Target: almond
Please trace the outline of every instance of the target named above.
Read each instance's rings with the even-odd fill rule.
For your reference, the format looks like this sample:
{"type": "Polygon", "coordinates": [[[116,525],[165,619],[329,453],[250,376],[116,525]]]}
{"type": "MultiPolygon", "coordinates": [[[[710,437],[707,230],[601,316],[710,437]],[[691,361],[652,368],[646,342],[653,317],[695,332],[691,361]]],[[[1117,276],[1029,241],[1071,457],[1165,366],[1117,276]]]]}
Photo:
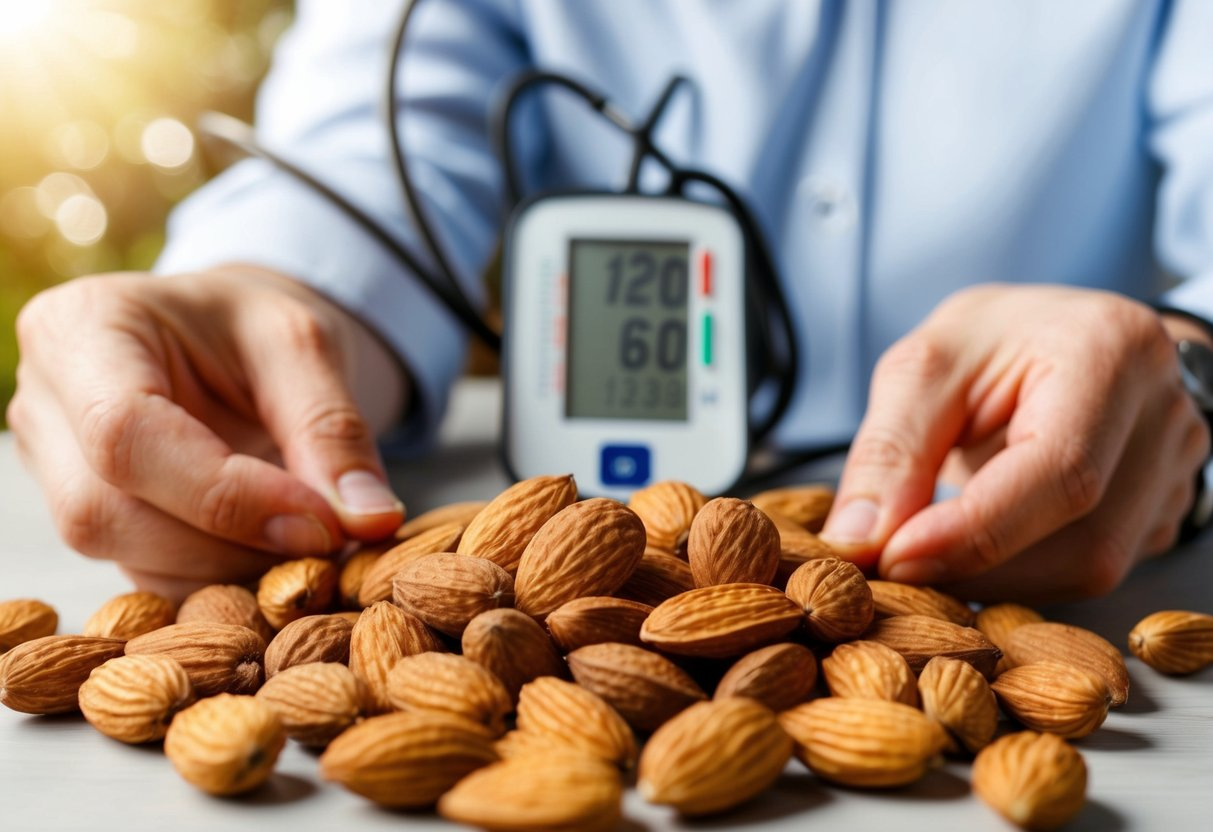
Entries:
{"type": "Polygon", "coordinates": [[[645,528],[648,544],[680,556],[685,556],[690,527],[697,513],[707,501],[706,497],[691,485],[677,481],[661,481],[634,492],[627,504],[641,519],[645,528]]]}
{"type": "Polygon", "coordinates": [[[58,625],[58,615],[52,607],[36,599],[16,599],[0,602],[0,655],[22,643],[54,634],[58,625]]]}
{"type": "Polygon", "coordinates": [[[559,754],[574,755],[582,757],[590,756],[572,749],[558,739],[549,735],[523,731],[515,729],[508,732],[494,743],[494,748],[502,760],[526,756],[559,754]]]}
{"type": "Polygon", "coordinates": [[[437,507],[408,520],[397,531],[394,536],[397,541],[405,541],[437,527],[449,524],[457,524],[465,528],[488,503],[487,501],[463,501],[437,507]]]}
{"type": "Polygon", "coordinates": [[[266,649],[264,659],[266,678],[271,678],[279,672],[293,666],[319,662],[348,664],[353,623],[337,615],[315,615],[302,617],[290,623],[275,636],[266,649]]]}
{"type": "Polygon", "coordinates": [[[868,584],[872,594],[876,617],[882,618],[900,615],[920,614],[936,618],[966,627],[973,626],[975,615],[968,605],[958,599],[931,588],[880,580],[870,580],[868,584]]]}
{"type": "Polygon", "coordinates": [[[1129,648],[1135,656],[1159,672],[1179,675],[1193,673],[1213,664],[1213,615],[1186,611],[1159,611],[1141,620],[1132,630],[1128,639],[1129,648]]]}
{"type": "Polygon", "coordinates": [[[520,692],[517,710],[517,727],[520,731],[544,735],[558,743],[603,760],[626,770],[632,768],[636,762],[637,746],[631,729],[618,712],[599,696],[582,686],[553,677],[540,677],[524,685],[520,692]]]}
{"type": "Polygon", "coordinates": [[[737,656],[778,639],[795,629],[803,617],[801,609],[783,593],[773,587],[751,583],[731,583],[695,589],[674,597],[657,606],[645,622],[641,631],[642,641],[661,650],[679,655],[721,658],[737,656]]]}
{"type": "Polygon", "coordinates": [[[319,558],[303,558],[277,564],[263,575],[258,585],[257,600],[262,612],[273,627],[281,629],[291,622],[304,616],[326,612],[331,604],[335,595],[338,577],[338,569],[332,561],[319,558]]]}
{"type": "Polygon", "coordinates": [[[1047,661],[1013,667],[999,676],[990,686],[1006,714],[1033,730],[1053,733],[1068,739],[1077,739],[1088,735],[1102,725],[1106,718],[1111,697],[1107,686],[1102,678],[1093,672],[1082,668],[1053,661],[1047,661]]]}
{"type": "Polygon", "coordinates": [[[798,486],[770,489],[754,495],[751,499],[755,506],[767,513],[785,516],[810,532],[817,533],[821,531],[832,506],[834,498],[834,490],[825,484],[807,484],[798,486]]]}
{"type": "Polygon", "coordinates": [[[262,784],[270,776],[286,738],[285,731],[275,712],[265,703],[253,697],[221,694],[198,702],[176,715],[168,730],[164,747],[166,755],[181,776],[192,785],[212,795],[227,796],[247,792],[262,784]]]}
{"type": "Polygon", "coordinates": [[[256,694],[256,698],[268,704],[280,718],[288,737],[308,746],[323,747],[359,720],[366,700],[365,687],[344,664],[315,662],[287,667],[269,679],[256,694]]]}
{"type": "Polygon", "coordinates": [[[106,736],[130,744],[146,743],[162,739],[176,714],[193,703],[195,699],[192,685],[186,672],[174,658],[162,655],[139,655],[135,656],[117,656],[94,669],[79,690],[79,706],[88,722],[106,736]]]}
{"type": "Polygon", "coordinates": [[[686,672],[662,656],[632,645],[607,643],[587,646],[571,652],[568,657],[569,666],[577,682],[606,701],[636,730],[646,732],[654,730],[674,715],[695,702],[706,699],[706,694],[686,672]]]}
{"type": "Polygon", "coordinates": [[[985,607],[977,612],[973,626],[980,630],[996,646],[1005,653],[995,668],[995,677],[1011,666],[1005,655],[1007,638],[1012,630],[1025,624],[1044,622],[1044,617],[1031,608],[1015,603],[1000,603],[985,607]]]}
{"type": "Polygon", "coordinates": [[[825,558],[806,561],[789,577],[785,593],[803,612],[807,629],[814,638],[829,643],[837,643],[859,637],[872,622],[874,613],[872,594],[862,573],[853,563],[836,558],[825,558]]]}
{"type": "Polygon", "coordinates": [[[515,590],[517,608],[541,620],[564,603],[579,597],[610,594],[619,589],[634,571],[645,550],[645,529],[636,514],[619,502],[603,498],[593,498],[569,505],[549,519],[534,535],[519,560],[515,590]]]}
{"type": "Polygon", "coordinates": [[[785,587],[790,576],[798,567],[807,561],[826,558],[838,558],[837,550],[820,539],[817,535],[776,512],[765,512],[775,525],[780,537],[780,558],[773,584],[781,588],[785,587]]]}
{"type": "Polygon", "coordinates": [[[86,636],[127,640],[175,622],[177,611],[175,606],[168,600],[150,592],[136,591],[114,597],[101,606],[85,623],[81,634],[86,636]]]}
{"type": "Polygon", "coordinates": [[[368,691],[367,712],[372,713],[383,713],[392,709],[388,691],[388,675],[397,662],[406,656],[445,649],[443,645],[421,620],[388,602],[375,602],[363,611],[351,634],[349,668],[365,685],[368,691]]]}
{"type": "Polygon", "coordinates": [[[497,760],[491,734],[484,726],[450,714],[428,711],[410,711],[372,717],[352,727],[332,741],[319,760],[322,777],[381,805],[393,808],[419,808],[433,805],[438,798],[471,772],[497,760]]]}
{"type": "Polygon", "coordinates": [[[0,666],[0,703],[15,711],[31,714],[52,714],[72,712],[78,710],[78,691],[93,670],[123,652],[123,641],[113,639],[66,635],[51,635],[23,642],[6,653],[0,666]]]}
{"type": "Polygon", "coordinates": [[[838,645],[822,662],[822,671],[831,693],[834,697],[879,699],[901,703],[912,706],[918,706],[918,692],[915,677],[905,659],[890,648],[877,642],[861,640],[838,645]]]}
{"type": "Polygon", "coordinates": [[[918,679],[918,691],[921,698],[923,711],[942,725],[952,741],[950,751],[966,750],[971,753],[976,753],[990,742],[997,728],[998,710],[996,700],[984,676],[971,665],[961,660],[939,656],[929,660],[918,679]]]}
{"type": "Polygon", "coordinates": [[[256,633],[268,643],[273,639],[275,631],[264,617],[253,593],[240,585],[209,585],[189,595],[182,603],[178,611],[176,624],[209,623],[228,624],[246,627],[256,633]]]}
{"type": "Polygon", "coordinates": [[[984,801],[1006,818],[1022,828],[1034,830],[1053,830],[1062,826],[1079,813],[1085,802],[1087,770],[1081,754],[1057,736],[1026,731],[1001,737],[978,754],[972,769],[972,790],[984,801]]]}
{"type": "Polygon", "coordinates": [[[496,564],[485,559],[455,554],[443,553],[426,555],[403,565],[393,578],[393,599],[397,605],[416,616],[434,629],[455,637],[461,636],[469,621],[480,613],[503,606],[512,606],[514,598],[514,582],[510,574],[496,564]]]}
{"type": "Polygon", "coordinates": [[[792,753],[793,741],[782,728],[773,712],[758,702],[745,698],[727,698],[693,705],[660,727],[646,745],[640,762],[637,789],[648,802],[673,806],[680,814],[691,816],[714,814],[732,808],[752,799],[772,785],[782,772],[792,753]]]}
{"type": "Polygon", "coordinates": [[[1090,631],[1076,626],[1052,622],[1025,624],[1013,630],[1007,638],[1005,651],[1009,666],[1014,666],[1045,661],[1054,661],[1088,670],[1103,678],[1112,696],[1111,706],[1118,707],[1127,701],[1130,683],[1127,667],[1119,650],[1105,639],[1090,631]]]}
{"type": "Polygon", "coordinates": [[[696,585],[702,587],[725,583],[769,584],[775,575],[780,555],[780,536],[770,519],[750,502],[732,498],[721,497],[708,501],[695,516],[687,543],[688,560],[696,585]]]}
{"type": "Polygon", "coordinates": [[[760,702],[775,712],[783,711],[810,698],[818,676],[817,662],[812,652],[802,645],[786,643],[769,646],[747,654],[732,665],[718,683],[713,698],[747,697],[760,702]]]}
{"type": "Polygon", "coordinates": [[[546,625],[554,643],[566,653],[587,645],[610,642],[640,645],[640,627],[654,608],[637,602],[606,596],[590,596],[569,601],[550,614],[546,620],[546,625]]]}
{"type": "Polygon", "coordinates": [[[484,667],[465,657],[446,653],[429,652],[401,658],[387,675],[387,694],[392,707],[402,710],[421,710],[451,713],[486,726],[495,737],[505,732],[505,717],[513,708],[510,695],[500,680],[484,667]]]}
{"type": "Polygon", "coordinates": [[[903,615],[875,621],[864,635],[864,639],[882,643],[901,654],[907,661],[912,671],[919,674],[930,658],[939,655],[961,659],[971,664],[987,678],[991,677],[1002,652],[992,644],[976,629],[962,626],[924,615],[903,615]]]}
{"type": "Polygon", "coordinates": [[[359,550],[349,557],[341,567],[338,580],[338,595],[342,606],[352,610],[361,610],[363,606],[360,600],[360,594],[366,575],[387,550],[380,550],[377,546],[359,550]]]}
{"type": "Polygon", "coordinates": [[[568,669],[553,643],[540,625],[524,613],[511,609],[500,609],[482,613],[470,622],[462,637],[462,652],[465,657],[480,664],[500,679],[515,703],[523,684],[541,676],[567,677],[568,669]]]}
{"type": "Polygon", "coordinates": [[[577,498],[576,485],[571,475],[557,476],[540,476],[524,480],[508,488],[492,500],[469,522],[456,551],[460,554],[486,558],[512,573],[517,570],[524,551],[531,539],[550,518],[574,502],[577,498]]]}
{"type": "Polygon", "coordinates": [[[227,624],[193,623],[178,624],[162,628],[126,642],[126,655],[167,655],[175,659],[187,672],[198,698],[207,697],[223,692],[238,694],[252,694],[260,687],[264,679],[263,658],[266,645],[259,635],[244,627],[227,624]]]}
{"type": "Polygon", "coordinates": [[[391,599],[393,590],[392,582],[397,572],[406,564],[413,560],[431,554],[453,552],[466,528],[461,523],[447,523],[428,530],[410,538],[384,553],[365,572],[358,594],[359,606],[366,607],[376,602],[391,599]]]}
{"type": "Polygon", "coordinates": [[[649,547],[645,551],[631,576],[615,594],[619,597],[652,606],[658,605],[665,600],[695,587],[694,580],[688,563],[668,553],[649,547]]]}

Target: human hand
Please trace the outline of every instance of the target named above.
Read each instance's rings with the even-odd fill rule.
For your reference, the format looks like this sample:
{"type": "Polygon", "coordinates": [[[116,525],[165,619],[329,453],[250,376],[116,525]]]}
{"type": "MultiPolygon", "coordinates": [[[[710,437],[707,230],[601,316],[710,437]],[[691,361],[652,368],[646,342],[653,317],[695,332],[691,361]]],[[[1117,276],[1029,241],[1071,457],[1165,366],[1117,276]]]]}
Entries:
{"type": "Polygon", "coordinates": [[[370,427],[350,390],[360,361],[381,367],[376,383],[401,394],[402,380],[383,349],[352,317],[302,284],[263,269],[231,265],[202,274],[162,278],[141,274],[115,274],[73,281],[40,294],[23,309],[16,326],[21,352],[17,391],[7,413],[23,461],[40,483],[62,538],[82,554],[115,560],[138,586],[179,598],[203,583],[250,580],[284,558],[330,553],[349,539],[378,539],[391,533],[403,519],[403,507],[388,488],[370,427]]]}
{"type": "Polygon", "coordinates": [[[1117,586],[1138,560],[1170,549],[1193,498],[1194,476],[1209,452],[1208,428],[1181,383],[1174,344],[1158,315],[1143,305],[1110,293],[1061,287],[991,285],[962,291],[941,304],[922,325],[889,349],[878,364],[871,386],[869,407],[848,456],[835,503],[822,535],[860,563],[895,581],[944,585],[965,597],[1045,600],[1105,594],[1117,586]],[[958,496],[931,505],[937,479],[946,462],[951,470],[966,470],[958,496]]]}

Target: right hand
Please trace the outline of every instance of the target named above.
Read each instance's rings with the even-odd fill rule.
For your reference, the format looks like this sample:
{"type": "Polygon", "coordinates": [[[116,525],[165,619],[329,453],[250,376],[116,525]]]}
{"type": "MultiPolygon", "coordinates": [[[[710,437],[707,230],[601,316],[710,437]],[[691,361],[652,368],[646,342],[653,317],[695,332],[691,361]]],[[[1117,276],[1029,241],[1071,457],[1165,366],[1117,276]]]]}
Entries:
{"type": "MultiPolygon", "coordinates": [[[[403,519],[403,506],[389,490],[370,427],[351,392],[351,380],[368,342],[387,353],[353,317],[299,282],[261,269],[235,266],[162,279],[143,274],[116,274],[77,280],[39,294],[21,312],[16,326],[21,353],[17,390],[7,414],[22,459],[40,483],[61,536],[73,548],[89,556],[115,560],[137,585],[177,599],[205,583],[251,580],[284,558],[330,554],[349,539],[373,540],[389,535],[403,519]]],[[[391,371],[380,382],[400,395],[403,379],[391,371]]]]}

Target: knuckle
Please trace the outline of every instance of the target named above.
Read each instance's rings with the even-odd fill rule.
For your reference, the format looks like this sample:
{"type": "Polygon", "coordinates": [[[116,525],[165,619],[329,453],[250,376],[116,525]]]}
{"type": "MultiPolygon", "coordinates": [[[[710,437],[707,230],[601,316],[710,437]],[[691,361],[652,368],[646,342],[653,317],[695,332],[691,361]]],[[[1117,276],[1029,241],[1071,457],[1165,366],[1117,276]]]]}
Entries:
{"type": "Polygon", "coordinates": [[[329,355],[333,352],[336,340],[332,328],[304,303],[295,301],[280,304],[278,326],[279,332],[286,346],[296,352],[308,355],[329,355]]]}
{"type": "Polygon", "coordinates": [[[102,479],[119,486],[129,482],[133,474],[133,456],[137,443],[137,436],[141,420],[141,408],[137,396],[97,399],[89,403],[82,412],[79,426],[81,446],[90,465],[102,479]]]}
{"type": "Polygon", "coordinates": [[[56,530],[63,541],[72,549],[89,556],[100,557],[104,553],[110,522],[105,500],[96,488],[83,487],[74,489],[65,489],[51,499],[51,511],[56,530]]]}
{"type": "Polygon", "coordinates": [[[908,435],[893,426],[887,425],[869,425],[856,441],[849,452],[847,462],[848,468],[857,468],[861,470],[902,470],[912,468],[917,464],[920,454],[908,435]]]}
{"type": "Polygon", "coordinates": [[[1090,449],[1084,442],[1074,441],[1065,445],[1060,451],[1057,458],[1057,480],[1064,506],[1069,516],[1074,517],[1082,516],[1093,510],[1099,503],[1103,496],[1105,486],[1103,474],[1090,449]]]}
{"type": "Polygon", "coordinates": [[[10,430],[16,435],[20,436],[26,426],[27,410],[25,395],[17,391],[10,400],[5,410],[5,420],[10,430]]]}
{"type": "Polygon", "coordinates": [[[301,438],[309,442],[339,444],[363,444],[371,441],[371,431],[355,406],[351,403],[327,402],[314,408],[304,416],[300,424],[299,433],[301,438]]]}
{"type": "Polygon", "coordinates": [[[222,474],[206,486],[197,504],[197,516],[202,528],[215,535],[231,538],[237,536],[241,529],[241,520],[245,503],[244,490],[238,478],[222,474]]]}
{"type": "Polygon", "coordinates": [[[954,358],[950,351],[933,338],[920,332],[895,342],[880,358],[876,367],[875,378],[882,380],[895,378],[907,379],[929,384],[946,377],[954,367],[954,358]]]}

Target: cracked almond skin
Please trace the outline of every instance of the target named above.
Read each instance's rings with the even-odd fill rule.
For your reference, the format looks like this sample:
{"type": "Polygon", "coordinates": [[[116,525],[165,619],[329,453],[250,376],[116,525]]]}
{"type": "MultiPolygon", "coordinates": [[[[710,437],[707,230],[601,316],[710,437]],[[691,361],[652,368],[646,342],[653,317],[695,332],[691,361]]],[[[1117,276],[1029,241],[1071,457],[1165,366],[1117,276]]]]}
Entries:
{"type": "Polygon", "coordinates": [[[503,568],[486,559],[447,553],[425,555],[400,567],[393,579],[393,599],[396,605],[418,617],[433,629],[454,637],[460,637],[471,619],[485,611],[514,605],[514,580],[503,568]]]}
{"type": "Polygon", "coordinates": [[[948,751],[965,751],[975,754],[988,744],[996,732],[998,720],[998,705],[988,682],[972,665],[960,660],[940,656],[930,659],[918,679],[918,689],[923,711],[942,725],[947,732],[952,744],[948,751]]]}
{"type": "Polygon", "coordinates": [[[1056,734],[1067,739],[1077,739],[1088,735],[1101,726],[1106,718],[1111,698],[1109,690],[1103,679],[1095,673],[1080,667],[1048,661],[1013,667],[1002,674],[990,685],[1004,711],[1029,729],[1056,734]]]}
{"type": "Polygon", "coordinates": [[[749,801],[771,786],[780,775],[792,754],[793,742],[780,725],[774,713],[759,702],[741,696],[694,704],[661,726],[646,743],[639,765],[637,789],[647,802],[671,806],[684,816],[698,816],[719,813],[749,801]]]}
{"type": "Polygon", "coordinates": [[[482,613],[471,621],[463,634],[461,644],[463,656],[483,666],[501,680],[515,704],[523,684],[541,676],[568,677],[568,668],[547,633],[533,618],[518,610],[503,608],[482,613]]]}
{"type": "Polygon", "coordinates": [[[382,554],[364,573],[358,595],[359,606],[365,608],[379,601],[391,600],[393,592],[393,579],[402,567],[414,560],[431,554],[453,552],[460,541],[465,529],[462,523],[451,522],[434,527],[404,541],[382,554]]]}
{"type": "Polygon", "coordinates": [[[165,738],[165,754],[183,779],[203,791],[216,796],[230,796],[251,791],[267,780],[287,739],[285,730],[275,711],[266,703],[251,696],[221,694],[199,701],[174,717],[165,738]]]}
{"type": "Polygon", "coordinates": [[[806,484],[803,485],[769,489],[754,495],[750,498],[754,504],[768,514],[777,513],[792,520],[798,525],[815,534],[821,531],[832,507],[835,495],[834,489],[824,484],[806,484]]]}
{"type": "Polygon", "coordinates": [[[634,492],[627,505],[641,518],[645,528],[648,544],[680,556],[684,556],[692,523],[696,515],[707,501],[706,497],[694,487],[684,482],[669,480],[658,482],[634,492]]]}
{"type": "Polygon", "coordinates": [[[566,653],[591,644],[606,643],[624,643],[640,646],[640,628],[654,607],[629,600],[607,596],[590,596],[572,600],[559,607],[547,617],[545,623],[553,641],[559,649],[566,653]]]}
{"type": "Polygon", "coordinates": [[[666,601],[655,608],[642,627],[640,640],[653,647],[677,655],[711,658],[731,658],[775,641],[793,631],[803,620],[802,609],[782,592],[770,586],[750,583],[730,583],[694,589],[666,601]]]}
{"type": "Polygon", "coordinates": [[[1130,685],[1130,679],[1124,659],[1119,649],[1097,634],[1081,627],[1053,622],[1042,622],[1020,626],[1013,630],[1006,640],[1005,653],[1009,667],[1046,661],[1054,661],[1088,670],[1103,678],[1112,696],[1111,707],[1118,707],[1127,701],[1130,685]]]}
{"type": "Polygon", "coordinates": [[[843,698],[881,699],[917,707],[919,702],[916,679],[905,659],[891,648],[873,641],[859,640],[838,645],[822,662],[822,671],[832,696],[843,698]]]}
{"type": "Polygon", "coordinates": [[[253,694],[264,681],[263,657],[266,645],[259,635],[248,629],[237,625],[210,623],[178,624],[165,627],[126,642],[126,655],[161,654],[171,656],[184,668],[199,699],[220,693],[253,694]]]}
{"type": "Polygon", "coordinates": [[[920,673],[930,659],[938,655],[961,659],[971,664],[988,679],[992,677],[996,666],[1003,654],[980,631],[924,615],[901,615],[875,621],[863,635],[863,639],[883,643],[902,655],[914,673],[920,673]]]}
{"type": "Polygon", "coordinates": [[[817,660],[811,650],[799,644],[784,643],[762,648],[745,655],[732,665],[720,680],[712,698],[746,697],[756,700],[777,713],[810,699],[818,676],[817,660]]]}
{"type": "Polygon", "coordinates": [[[94,669],[78,691],[79,706],[86,720],[105,736],[130,744],[139,744],[163,739],[175,715],[195,701],[193,687],[186,672],[175,659],[164,655],[116,656],[94,669]]]}
{"type": "Polygon", "coordinates": [[[524,551],[534,536],[549,519],[565,508],[573,504],[577,497],[576,483],[571,475],[530,477],[504,490],[480,510],[467,526],[456,550],[458,554],[485,558],[497,564],[512,574],[517,571],[524,551]]]}
{"type": "Polygon", "coordinates": [[[887,788],[907,785],[919,779],[948,742],[942,727],[919,710],[900,703],[874,699],[847,699],[828,697],[801,704],[779,715],[779,722],[795,742],[794,754],[816,775],[832,783],[862,788],[887,788]]]}
{"type": "Polygon", "coordinates": [[[482,501],[465,501],[448,504],[431,509],[406,521],[395,533],[394,539],[403,542],[439,526],[453,523],[466,527],[489,502],[482,501]]]}
{"type": "Polygon", "coordinates": [[[432,805],[458,782],[472,772],[497,760],[492,734],[484,726],[451,714],[429,711],[391,713],[370,718],[350,728],[331,742],[319,761],[322,777],[380,805],[391,808],[424,808],[432,805]]]}
{"type": "Polygon", "coordinates": [[[84,624],[82,632],[85,636],[128,640],[176,622],[177,608],[171,601],[153,593],[144,591],[136,591],[115,596],[103,604],[84,624]]]}
{"type": "Polygon", "coordinates": [[[254,594],[243,586],[214,584],[199,589],[185,599],[178,610],[176,624],[211,623],[228,624],[246,627],[259,635],[267,644],[274,638],[275,630],[265,618],[254,594]]]}
{"type": "Polygon", "coordinates": [[[1135,656],[1158,672],[1176,675],[1183,675],[1197,672],[1213,663],[1213,615],[1188,611],[1160,611],[1145,617],[1133,628],[1128,638],[1128,646],[1135,656]]]}
{"type": "Polygon", "coordinates": [[[743,583],[770,584],[776,573],[780,557],[780,534],[768,516],[748,501],[726,497],[718,497],[707,502],[694,517],[687,543],[687,556],[696,585],[702,587],[725,583],[743,583]]]}
{"type": "Polygon", "coordinates": [[[972,768],[972,787],[975,794],[1011,822],[1024,829],[1048,831],[1060,828],[1080,812],[1085,803],[1087,768],[1080,753],[1056,735],[1027,731],[1002,736],[978,754],[972,768]]]}
{"type": "Polygon", "coordinates": [[[265,673],[267,679],[292,666],[318,662],[348,664],[349,660],[353,623],[337,615],[312,615],[295,620],[282,629],[267,646],[264,658],[265,673]]]}
{"type": "Polygon", "coordinates": [[[509,693],[495,675],[479,664],[465,657],[447,653],[428,652],[400,659],[390,671],[387,678],[387,694],[392,707],[401,710],[439,711],[454,714],[483,725],[496,737],[505,733],[505,716],[514,708],[509,693]]]}
{"type": "Polygon", "coordinates": [[[577,683],[596,694],[614,708],[637,731],[650,732],[690,705],[708,697],[691,676],[665,657],[646,649],[625,644],[606,643],[586,646],[570,653],[568,657],[569,666],[577,683]]]}
{"type": "Polygon", "coordinates": [[[688,562],[669,553],[650,546],[645,551],[631,576],[615,594],[618,597],[655,607],[669,598],[696,587],[688,562]]]}
{"type": "Polygon", "coordinates": [[[852,563],[838,558],[821,558],[803,562],[788,578],[785,593],[803,612],[806,628],[815,639],[829,643],[838,643],[860,637],[872,622],[874,615],[874,607],[871,590],[860,569],[852,563]]]}
{"type": "Polygon", "coordinates": [[[319,558],[302,558],[284,562],[274,566],[261,577],[256,597],[263,614],[274,628],[281,629],[291,622],[301,617],[327,612],[335,596],[339,574],[336,564],[330,560],[319,558]]]}
{"type": "Polygon", "coordinates": [[[540,620],[565,603],[579,597],[612,594],[626,582],[643,556],[645,548],[645,531],[639,517],[622,503],[604,498],[591,498],[573,504],[555,514],[534,534],[520,558],[515,585],[515,604],[518,609],[540,620]]]}
{"type": "Polygon", "coordinates": [[[917,586],[882,580],[869,580],[868,584],[872,594],[876,618],[883,618],[899,615],[922,614],[963,626],[970,627],[974,625],[975,613],[967,604],[960,600],[930,587],[917,586]]]}
{"type": "Polygon", "coordinates": [[[20,644],[34,639],[54,635],[58,625],[58,615],[53,607],[35,599],[14,599],[0,602],[0,656],[20,644]]]}
{"type": "Polygon", "coordinates": [[[256,694],[256,698],[268,704],[278,715],[288,736],[301,744],[312,747],[324,747],[360,719],[366,700],[365,687],[344,664],[315,662],[288,667],[267,681],[256,694]]]}
{"type": "Polygon", "coordinates": [[[626,771],[635,765],[638,751],[635,738],[627,722],[602,698],[583,686],[552,677],[540,677],[524,685],[519,696],[516,725],[519,731],[547,736],[558,744],[601,759],[626,771]]]}
{"type": "Polygon", "coordinates": [[[373,714],[386,713],[392,709],[388,688],[388,676],[395,664],[404,657],[432,651],[445,651],[445,647],[437,637],[421,620],[386,601],[373,603],[362,612],[351,633],[349,669],[366,685],[368,693],[366,711],[373,714]]]}
{"type": "Polygon", "coordinates": [[[49,714],[70,713],[78,710],[78,691],[93,670],[113,658],[122,655],[124,643],[120,640],[69,635],[51,635],[23,642],[6,653],[0,663],[0,703],[15,711],[31,714],[49,714]]]}

